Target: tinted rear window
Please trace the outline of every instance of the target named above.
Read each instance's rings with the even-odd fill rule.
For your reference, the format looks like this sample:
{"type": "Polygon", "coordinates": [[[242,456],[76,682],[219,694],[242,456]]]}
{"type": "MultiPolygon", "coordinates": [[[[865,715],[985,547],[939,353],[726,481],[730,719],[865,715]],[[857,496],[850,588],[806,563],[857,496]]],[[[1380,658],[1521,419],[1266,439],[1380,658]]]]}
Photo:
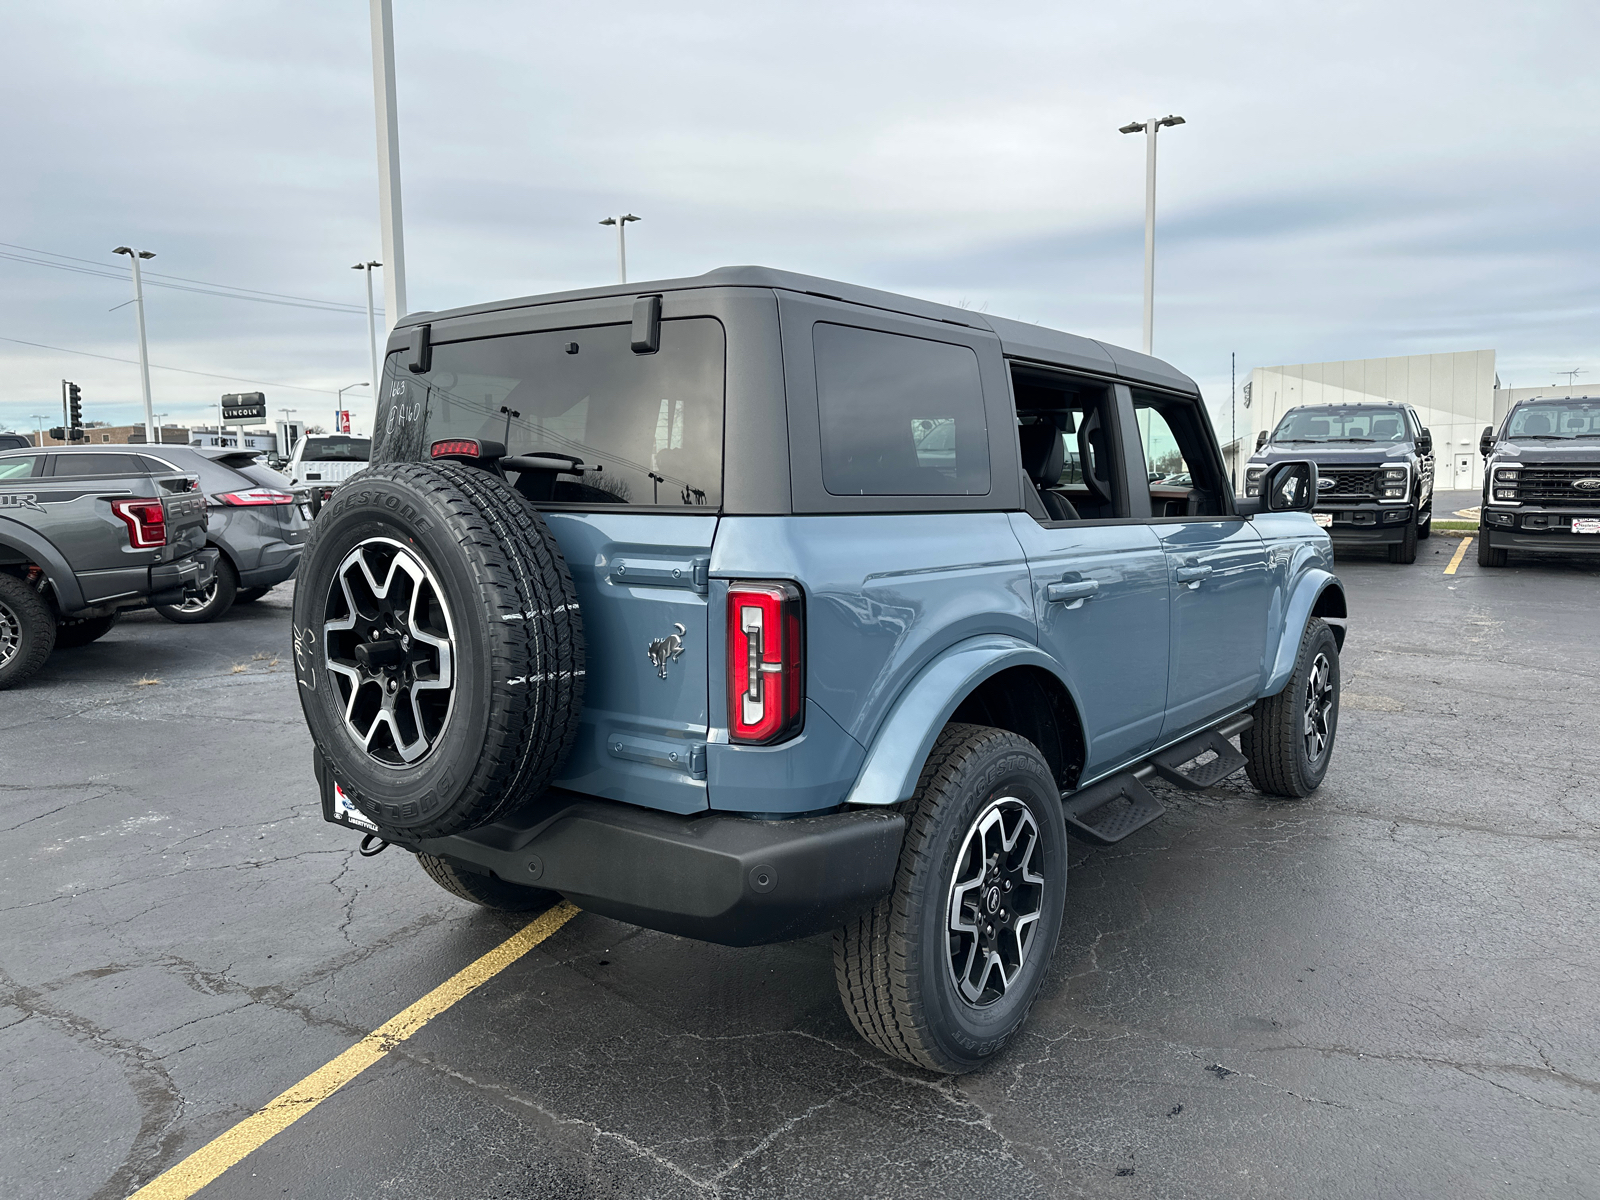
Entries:
{"type": "Polygon", "coordinates": [[[813,329],[825,488],[832,495],[987,495],[990,485],[987,432],[977,355],[968,347],[913,337],[819,322],[813,329]]]}
{"type": "Polygon", "coordinates": [[[308,438],[301,461],[350,461],[369,462],[371,451],[371,439],[337,436],[308,438]]]}
{"type": "Polygon", "coordinates": [[[412,378],[427,387],[422,455],[441,438],[470,438],[503,442],[509,454],[552,453],[581,459],[585,471],[559,476],[552,499],[555,503],[717,506],[721,503],[725,341],[721,324],[710,317],[663,321],[658,352],[634,354],[627,324],[528,334],[435,345],[430,373],[412,378]]]}
{"type": "Polygon", "coordinates": [[[120,475],[142,475],[146,473],[137,456],[132,454],[102,453],[62,454],[56,456],[53,471],[54,476],[87,476],[102,477],[120,475]]]}
{"type": "Polygon", "coordinates": [[[253,463],[230,468],[258,485],[277,490],[288,490],[289,478],[285,475],[264,466],[253,463]]]}

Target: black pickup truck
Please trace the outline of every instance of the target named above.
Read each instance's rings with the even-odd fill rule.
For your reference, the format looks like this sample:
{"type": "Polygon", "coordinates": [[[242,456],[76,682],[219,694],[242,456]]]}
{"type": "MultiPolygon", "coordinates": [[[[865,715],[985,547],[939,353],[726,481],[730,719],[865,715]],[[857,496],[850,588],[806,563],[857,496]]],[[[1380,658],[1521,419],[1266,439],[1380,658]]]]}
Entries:
{"type": "Polygon", "coordinates": [[[1273,431],[1258,434],[1256,451],[1246,468],[1246,497],[1259,496],[1261,479],[1271,465],[1285,459],[1312,459],[1318,466],[1318,497],[1312,517],[1327,530],[1336,550],[1353,546],[1385,546],[1391,563],[1408,564],[1415,562],[1418,541],[1431,535],[1434,471],[1432,438],[1411,406],[1398,403],[1363,403],[1355,404],[1298,406],[1287,411],[1273,431]]]}
{"type": "Polygon", "coordinates": [[[56,647],[88,644],[108,632],[122,611],[154,604],[180,603],[209,586],[214,576],[217,550],[205,548],[207,507],[196,476],[174,471],[141,453],[76,455],[41,450],[0,451],[0,690],[21,683],[37,671],[56,647]]]}
{"type": "Polygon", "coordinates": [[[1524,400],[1511,409],[1499,431],[1487,426],[1480,441],[1480,452],[1487,461],[1479,529],[1478,560],[1482,567],[1504,567],[1510,550],[1562,554],[1600,555],[1600,396],[1524,400]]]}

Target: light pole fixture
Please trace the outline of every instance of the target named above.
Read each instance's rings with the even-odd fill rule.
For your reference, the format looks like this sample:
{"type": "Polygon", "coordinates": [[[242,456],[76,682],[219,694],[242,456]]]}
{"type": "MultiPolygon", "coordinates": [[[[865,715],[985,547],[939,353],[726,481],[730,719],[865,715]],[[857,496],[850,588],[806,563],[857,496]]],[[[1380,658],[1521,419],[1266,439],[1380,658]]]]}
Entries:
{"type": "MultiPolygon", "coordinates": [[[[359,387],[370,386],[365,382],[359,382],[337,389],[337,408],[340,415],[344,413],[342,396],[344,392],[359,387]]],[[[351,431],[337,430],[335,432],[349,432],[351,431]]],[[[336,422],[340,419],[336,417],[336,422]]]]}
{"type": "Polygon", "coordinates": [[[383,263],[373,260],[353,265],[352,269],[361,270],[365,272],[366,288],[367,322],[368,323],[371,382],[375,396],[378,382],[378,358],[376,348],[375,319],[373,289],[371,274],[372,269],[381,267],[383,263]]]}
{"type": "Polygon", "coordinates": [[[31,414],[29,418],[34,420],[36,424],[36,444],[39,448],[43,448],[43,432],[42,421],[47,418],[39,414],[31,414]]]}
{"type": "Polygon", "coordinates": [[[1153,304],[1155,237],[1156,169],[1157,136],[1159,128],[1186,124],[1184,117],[1173,115],[1160,118],[1151,118],[1143,122],[1132,122],[1118,129],[1122,134],[1145,133],[1147,137],[1146,166],[1145,259],[1143,325],[1143,352],[1153,354],[1153,304]]]}
{"type": "Polygon", "coordinates": [[[639,221],[641,218],[630,213],[622,216],[605,218],[598,223],[603,226],[615,226],[618,234],[618,252],[619,282],[627,282],[626,252],[625,243],[625,227],[626,223],[639,221]]]}
{"type": "Polygon", "coordinates": [[[112,253],[127,255],[130,259],[135,294],[134,299],[136,311],[142,390],[147,439],[147,444],[154,444],[155,430],[148,359],[145,314],[142,293],[140,262],[155,257],[155,253],[120,245],[112,253]]]}
{"type": "Polygon", "coordinates": [[[369,0],[374,79],[377,153],[382,249],[387,265],[385,279],[386,333],[391,332],[406,310],[397,102],[395,79],[392,0],[369,0]]]}

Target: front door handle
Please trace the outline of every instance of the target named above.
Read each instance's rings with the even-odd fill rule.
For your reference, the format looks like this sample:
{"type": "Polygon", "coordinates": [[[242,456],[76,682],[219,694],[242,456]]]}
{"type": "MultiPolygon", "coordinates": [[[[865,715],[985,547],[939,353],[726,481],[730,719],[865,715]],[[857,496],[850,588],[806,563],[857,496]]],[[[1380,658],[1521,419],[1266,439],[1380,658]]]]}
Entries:
{"type": "Polygon", "coordinates": [[[1086,599],[1098,592],[1099,584],[1098,580],[1088,579],[1089,580],[1063,581],[1048,584],[1046,590],[1046,600],[1051,603],[1067,603],[1086,599]]]}
{"type": "Polygon", "coordinates": [[[1200,583],[1211,576],[1214,570],[1210,565],[1191,564],[1178,567],[1176,571],[1176,578],[1178,582],[1188,584],[1192,589],[1198,587],[1200,583]]]}

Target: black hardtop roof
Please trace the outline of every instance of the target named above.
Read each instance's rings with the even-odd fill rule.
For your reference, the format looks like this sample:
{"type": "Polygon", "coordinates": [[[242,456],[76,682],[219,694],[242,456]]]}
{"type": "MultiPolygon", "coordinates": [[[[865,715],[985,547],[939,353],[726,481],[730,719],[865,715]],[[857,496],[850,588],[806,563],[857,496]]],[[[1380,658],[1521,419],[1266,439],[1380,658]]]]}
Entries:
{"type": "Polygon", "coordinates": [[[1014,358],[1114,375],[1198,395],[1194,381],[1162,360],[1129,349],[1032,324],[857,285],[771,268],[751,265],[720,267],[694,277],[626,283],[509,299],[434,312],[410,312],[397,323],[396,329],[457,317],[589,299],[617,298],[713,287],[740,287],[785,290],[992,332],[999,337],[1004,353],[1014,358]]]}

